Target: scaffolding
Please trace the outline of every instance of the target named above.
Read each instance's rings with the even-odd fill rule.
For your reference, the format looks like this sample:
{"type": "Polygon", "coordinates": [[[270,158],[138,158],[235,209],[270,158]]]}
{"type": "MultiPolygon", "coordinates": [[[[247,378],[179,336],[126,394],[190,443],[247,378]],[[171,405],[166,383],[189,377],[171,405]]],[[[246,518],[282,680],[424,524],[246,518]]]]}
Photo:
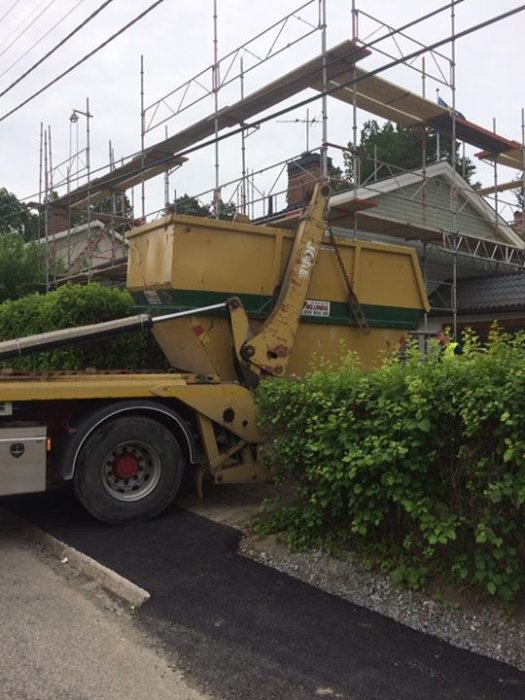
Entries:
{"type": "MultiPolygon", "coordinates": [[[[320,101],[321,140],[315,147],[308,131],[307,150],[319,154],[322,176],[328,175],[330,154],[346,151],[352,163],[353,181],[348,185],[356,201],[366,198],[365,189],[373,191],[386,172],[393,178],[403,175],[376,157],[371,178],[362,181],[360,174],[366,155],[358,149],[358,109],[416,131],[421,135],[420,197],[423,221],[420,227],[393,220],[385,222],[368,210],[358,212],[350,205],[343,221],[355,237],[361,231],[418,240],[423,260],[431,253],[450,260],[453,326],[456,331],[458,264],[467,257],[496,270],[522,270],[525,264],[523,249],[504,240],[482,240],[457,229],[462,181],[456,174],[456,141],[479,148],[478,158],[493,164],[494,185],[480,190],[477,197],[493,197],[492,213],[496,237],[503,222],[507,204],[500,194],[525,185],[525,118],[521,110],[521,143],[498,136],[494,124],[492,132],[464,118],[456,109],[456,34],[455,0],[400,27],[392,27],[358,8],[356,0],[348,2],[352,38],[328,49],[327,0],[309,0],[224,56],[219,49],[217,0],[213,4],[213,64],[153,102],[145,104],[146,69],[143,56],[140,61],[140,150],[117,165],[110,143],[109,172],[95,178],[90,163],[90,115],[88,99],[85,110],[74,110],[86,122],[85,147],[80,147],[77,130],[75,150],[70,146],[69,158],[54,167],[51,161],[51,129],[41,131],[41,192],[38,200],[47,213],[61,206],[67,208],[70,232],[72,212],[88,221],[88,240],[83,254],[68,260],[67,279],[96,277],[93,254],[100,240],[100,230],[92,235],[90,222],[95,204],[104,200],[112,203],[109,212],[100,212],[107,234],[118,225],[132,226],[137,219],[127,216],[117,204],[125,201],[126,192],[140,187],[140,222],[172,209],[170,178],[187,160],[195,148],[206,148],[213,153],[213,185],[192,196],[219,217],[221,205],[231,203],[237,211],[254,219],[264,217],[279,220],[275,212],[287,210],[286,174],[288,165],[302,154],[292,153],[270,166],[250,167],[250,137],[262,129],[268,118],[258,116],[274,108],[279,116],[309,105],[313,98],[299,99],[305,88],[316,92],[320,101]],[[427,153],[427,131],[437,133],[439,156],[439,138],[450,138],[453,178],[450,193],[450,226],[437,232],[426,225],[427,170],[433,154],[427,153]],[[275,58],[307,42],[318,42],[318,55],[270,83],[251,91],[246,88],[263,66],[271,65],[275,58]],[[329,141],[329,98],[348,104],[352,112],[351,145],[339,146],[329,141]],[[411,31],[442,12],[450,15],[450,33],[447,41],[428,46],[411,35],[411,31]],[[237,177],[222,179],[221,146],[223,139],[237,137],[240,145],[240,172],[237,177]],[[421,96],[381,76],[387,67],[402,66],[417,73],[421,82],[421,96]],[[153,212],[147,212],[146,182],[161,174],[164,178],[164,206],[153,212]],[[499,182],[499,168],[504,166],[522,170],[521,179],[499,182]],[[365,70],[357,64],[371,54],[383,62],[376,70],[365,70]],[[65,185],[66,193],[53,202],[51,193],[65,185]],[[196,120],[193,114],[209,105],[209,115],[196,120]],[[146,143],[163,129],[163,139],[150,146],[146,143]],[[437,103],[427,97],[432,85],[436,89],[437,103]],[[294,97],[295,106],[281,108],[281,103],[294,97]],[[448,55],[440,49],[447,42],[451,48],[448,55]],[[168,130],[176,121],[178,127],[170,136],[168,130]],[[446,89],[449,105],[439,95],[446,89]]],[[[49,244],[48,216],[45,217],[45,239],[49,244]]],[[[522,204],[521,235],[525,238],[525,227],[522,204]]],[[[49,265],[48,284],[55,282],[49,265]]]]}

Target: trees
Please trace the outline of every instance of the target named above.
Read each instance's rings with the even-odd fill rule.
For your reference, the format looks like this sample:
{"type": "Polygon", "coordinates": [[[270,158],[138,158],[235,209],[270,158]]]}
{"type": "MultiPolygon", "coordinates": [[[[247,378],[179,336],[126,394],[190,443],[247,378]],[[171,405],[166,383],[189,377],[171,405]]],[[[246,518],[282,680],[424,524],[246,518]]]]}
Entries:
{"type": "Polygon", "coordinates": [[[16,299],[39,288],[45,277],[44,267],[41,252],[34,242],[38,237],[39,221],[38,215],[32,213],[26,205],[19,201],[17,197],[5,188],[0,188],[0,303],[8,299],[16,299]]]}
{"type": "MultiPolygon", "coordinates": [[[[185,194],[175,199],[173,206],[175,212],[179,214],[186,214],[204,217],[213,217],[212,204],[207,204],[203,205],[198,199],[185,193],[185,194]]],[[[219,219],[228,220],[232,219],[236,212],[236,206],[231,202],[224,202],[220,199],[219,204],[219,219]]]]}
{"type": "Polygon", "coordinates": [[[201,204],[198,199],[185,193],[183,195],[176,198],[173,204],[174,212],[178,214],[187,214],[197,216],[207,217],[211,216],[211,206],[201,204]]]}
{"type": "Polygon", "coordinates": [[[0,232],[15,233],[21,236],[27,241],[35,240],[38,236],[38,215],[31,212],[28,207],[24,204],[12,193],[5,188],[0,188],[0,232]]]}
{"type": "Polygon", "coordinates": [[[129,199],[126,194],[120,194],[113,197],[105,197],[92,206],[91,211],[93,215],[100,212],[129,218],[133,218],[133,207],[129,199]]]}
{"type": "Polygon", "coordinates": [[[237,209],[233,202],[224,202],[220,199],[219,206],[219,219],[224,220],[232,220],[236,213],[237,209]]]}
{"type": "Polygon", "coordinates": [[[16,299],[39,289],[45,277],[45,271],[40,248],[34,243],[25,243],[21,235],[15,232],[0,233],[0,303],[8,299],[16,299]]]}
{"type": "MultiPolygon", "coordinates": [[[[388,122],[380,126],[376,120],[370,120],[364,123],[358,148],[360,159],[360,170],[359,183],[364,184],[368,181],[390,177],[402,170],[413,170],[423,167],[423,144],[425,144],[425,164],[444,159],[451,163],[452,145],[451,138],[429,129],[424,133],[388,122]]],[[[455,149],[456,171],[474,187],[479,186],[471,180],[475,173],[475,165],[470,159],[459,155],[459,142],[456,142],[455,149]]],[[[345,155],[345,176],[354,183],[354,163],[351,155],[345,155]]]]}

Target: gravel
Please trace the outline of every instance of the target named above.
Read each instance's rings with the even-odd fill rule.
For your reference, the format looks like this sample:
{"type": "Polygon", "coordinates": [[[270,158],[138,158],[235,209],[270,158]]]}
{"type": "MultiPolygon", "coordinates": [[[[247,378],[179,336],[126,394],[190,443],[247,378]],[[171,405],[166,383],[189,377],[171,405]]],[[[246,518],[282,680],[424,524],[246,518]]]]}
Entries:
{"type": "Polygon", "coordinates": [[[401,589],[395,585],[390,577],[366,571],[356,563],[335,559],[321,552],[292,553],[274,537],[257,538],[247,530],[241,543],[240,552],[250,558],[310,584],[329,593],[387,616],[407,626],[435,636],[454,645],[510,664],[525,672],[525,604],[516,605],[511,609],[504,609],[492,601],[474,602],[463,597],[454,590],[446,590],[433,594],[401,589]]]}

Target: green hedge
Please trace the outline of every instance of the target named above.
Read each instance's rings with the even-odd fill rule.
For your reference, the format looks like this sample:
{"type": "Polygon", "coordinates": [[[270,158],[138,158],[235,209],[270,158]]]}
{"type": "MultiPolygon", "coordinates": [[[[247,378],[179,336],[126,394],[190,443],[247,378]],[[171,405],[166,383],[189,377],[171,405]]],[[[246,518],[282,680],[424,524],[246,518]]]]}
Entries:
{"type": "Polygon", "coordinates": [[[339,369],[315,371],[303,379],[270,380],[262,383],[257,396],[261,425],[268,435],[267,460],[275,466],[277,478],[288,485],[286,502],[275,504],[266,519],[259,521],[261,531],[287,531],[289,543],[294,548],[324,547],[333,550],[350,549],[383,568],[392,571],[397,581],[416,587],[423,586],[430,577],[470,586],[506,601],[512,599],[525,585],[525,336],[510,337],[493,332],[487,346],[481,347],[474,336],[465,339],[464,354],[446,362],[433,357],[422,358],[412,347],[405,362],[391,360],[375,371],[364,373],[351,356],[339,369]]]}
{"type": "MultiPolygon", "coordinates": [[[[0,305],[0,341],[59,329],[102,322],[134,314],[132,297],[126,291],[106,288],[96,284],[84,285],[67,285],[45,294],[33,294],[14,301],[6,301],[0,305]]],[[[74,347],[30,355],[23,358],[5,361],[2,366],[22,371],[76,370],[92,367],[99,369],[143,369],[165,367],[165,360],[154,340],[139,333],[135,333],[101,341],[96,341],[74,347]]]]}

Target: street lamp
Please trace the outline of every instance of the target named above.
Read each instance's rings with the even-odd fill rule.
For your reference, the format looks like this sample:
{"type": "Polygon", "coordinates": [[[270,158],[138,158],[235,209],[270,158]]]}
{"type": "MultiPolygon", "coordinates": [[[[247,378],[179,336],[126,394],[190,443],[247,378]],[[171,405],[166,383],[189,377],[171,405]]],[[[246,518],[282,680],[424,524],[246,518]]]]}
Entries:
{"type": "Polygon", "coordinates": [[[84,111],[76,109],[73,109],[70,118],[69,118],[72,123],[77,123],[79,118],[79,115],[82,115],[89,119],[93,117],[93,115],[89,113],[89,111],[84,112],[84,111]]]}
{"type": "MultiPolygon", "coordinates": [[[[87,218],[88,246],[89,251],[91,247],[91,225],[90,184],[90,119],[94,116],[90,113],[89,106],[89,100],[87,97],[85,110],[73,108],[69,118],[71,125],[77,125],[80,116],[86,117],[86,147],[85,151],[86,155],[87,198],[87,204],[86,208],[87,218]]],[[[88,255],[88,282],[91,278],[91,262],[90,255],[88,255]]],[[[72,163],[71,146],[71,127],[70,130],[70,168],[72,163]]],[[[77,150],[76,157],[78,158],[79,154],[78,147],[78,126],[77,129],[77,150]]]]}

